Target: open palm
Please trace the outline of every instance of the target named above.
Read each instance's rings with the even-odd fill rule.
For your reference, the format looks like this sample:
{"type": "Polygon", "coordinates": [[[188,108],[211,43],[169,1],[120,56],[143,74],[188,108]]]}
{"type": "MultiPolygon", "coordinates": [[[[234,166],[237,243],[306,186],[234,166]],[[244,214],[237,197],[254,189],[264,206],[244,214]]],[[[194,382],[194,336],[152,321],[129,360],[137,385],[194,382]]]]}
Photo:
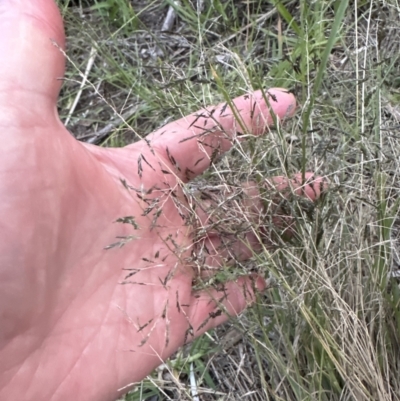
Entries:
{"type": "MultiPolygon", "coordinates": [[[[208,217],[204,209],[195,206],[185,194],[183,184],[205,170],[216,155],[228,150],[237,132],[261,134],[272,120],[263,96],[258,92],[235,100],[235,109],[242,116],[239,123],[230,107],[223,105],[196,113],[166,126],[139,142],[121,149],[106,149],[79,143],[67,132],[57,116],[56,103],[64,70],[64,32],[59,12],[53,0],[1,0],[0,9],[0,206],[0,399],[31,400],[111,400],[120,394],[119,389],[140,380],[184,343],[243,310],[252,299],[255,288],[261,289],[265,286],[261,278],[245,277],[218,290],[194,293],[192,283],[197,274],[193,242],[196,225],[206,225],[208,217]],[[226,313],[217,313],[223,307],[226,313]]],[[[216,268],[225,255],[219,249],[219,235],[206,233],[195,239],[210,251],[202,262],[216,268]]],[[[293,113],[296,103],[292,95],[280,90],[272,90],[270,105],[277,116],[283,118],[293,113]]],[[[245,258],[249,252],[239,240],[231,249],[239,258],[245,258]]],[[[305,186],[307,196],[313,199],[319,196],[320,186],[305,186]]],[[[256,246],[256,241],[249,232],[248,241],[256,246]]]]}

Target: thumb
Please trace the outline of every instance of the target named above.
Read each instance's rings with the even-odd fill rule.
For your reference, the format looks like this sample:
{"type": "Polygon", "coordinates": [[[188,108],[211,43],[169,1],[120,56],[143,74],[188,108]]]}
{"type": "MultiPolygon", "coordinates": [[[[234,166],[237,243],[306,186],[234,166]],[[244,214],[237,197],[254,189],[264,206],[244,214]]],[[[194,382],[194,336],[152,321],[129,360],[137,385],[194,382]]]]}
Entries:
{"type": "Polygon", "coordinates": [[[193,294],[188,315],[192,333],[195,338],[225,322],[231,317],[235,317],[251,304],[255,302],[257,292],[263,291],[266,287],[266,281],[260,276],[253,275],[242,277],[235,281],[230,281],[221,285],[220,288],[214,288],[201,291],[193,294]]]}
{"type": "Polygon", "coordinates": [[[64,73],[64,57],[60,49],[64,47],[65,39],[62,20],[58,8],[53,0],[0,0],[0,53],[2,60],[0,64],[0,105],[15,106],[28,108],[34,115],[34,111],[46,109],[42,113],[48,111],[48,107],[55,109],[57,99],[61,84],[60,79],[64,73]],[[55,42],[59,47],[55,46],[55,42]]]}

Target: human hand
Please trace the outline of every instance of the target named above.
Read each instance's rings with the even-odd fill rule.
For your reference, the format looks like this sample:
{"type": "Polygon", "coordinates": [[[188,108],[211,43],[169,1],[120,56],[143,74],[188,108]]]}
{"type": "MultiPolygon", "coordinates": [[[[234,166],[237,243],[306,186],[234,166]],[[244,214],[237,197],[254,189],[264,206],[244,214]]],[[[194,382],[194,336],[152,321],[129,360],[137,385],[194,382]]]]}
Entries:
{"type": "MultiPolygon", "coordinates": [[[[254,292],[266,287],[261,277],[243,277],[235,282],[226,283],[221,290],[193,292],[192,283],[198,273],[193,264],[194,223],[207,224],[208,215],[198,206],[196,220],[191,220],[193,205],[185,193],[184,183],[200,174],[210,166],[210,158],[229,149],[238,130],[260,135],[273,120],[260,92],[238,98],[234,103],[241,116],[240,124],[230,108],[223,105],[191,115],[168,125],[139,142],[121,149],[105,149],[80,143],[69,134],[58,118],[56,106],[65,60],[59,48],[64,46],[64,31],[58,10],[53,0],[1,0],[0,6],[0,131],[2,136],[0,158],[0,399],[33,400],[113,400],[120,394],[118,390],[130,383],[139,381],[184,343],[236,315],[254,300],[254,292]],[[121,285],[129,273],[131,284],[121,285]],[[106,246],[118,241],[119,245],[106,250],[106,246]],[[118,246],[131,236],[131,240],[123,247],[118,246]]],[[[284,118],[294,113],[295,101],[292,95],[281,90],[270,90],[270,105],[277,117],[284,118]]],[[[221,239],[214,233],[206,233],[199,241],[211,251],[204,262],[214,268],[223,263],[224,251],[216,251],[221,239]]],[[[322,180],[309,176],[317,185],[301,185],[300,180],[291,184],[312,200],[320,196],[322,180]]],[[[244,259],[250,255],[249,247],[238,240],[231,248],[236,257],[244,259]]],[[[254,203],[245,207],[250,211],[259,207],[255,189],[248,183],[245,191],[256,196],[254,203]]],[[[290,184],[286,179],[273,180],[279,191],[290,184]]],[[[257,247],[257,236],[249,232],[246,237],[250,245],[257,247]]]]}

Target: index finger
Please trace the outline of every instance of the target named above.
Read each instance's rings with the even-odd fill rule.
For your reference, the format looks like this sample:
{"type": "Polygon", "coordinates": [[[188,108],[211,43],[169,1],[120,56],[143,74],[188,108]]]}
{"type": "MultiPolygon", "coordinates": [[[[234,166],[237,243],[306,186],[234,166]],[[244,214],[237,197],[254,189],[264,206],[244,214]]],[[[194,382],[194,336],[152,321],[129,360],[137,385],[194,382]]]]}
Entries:
{"type": "Polygon", "coordinates": [[[230,149],[235,138],[248,134],[259,135],[265,132],[268,127],[273,124],[275,115],[279,120],[294,115],[296,105],[296,101],[293,95],[284,89],[275,88],[264,92],[260,91],[240,96],[232,101],[232,107],[227,103],[201,110],[181,119],[171,123],[147,137],[146,140],[153,148],[166,162],[167,166],[185,182],[204,172],[215,160],[220,154],[230,149]]]}

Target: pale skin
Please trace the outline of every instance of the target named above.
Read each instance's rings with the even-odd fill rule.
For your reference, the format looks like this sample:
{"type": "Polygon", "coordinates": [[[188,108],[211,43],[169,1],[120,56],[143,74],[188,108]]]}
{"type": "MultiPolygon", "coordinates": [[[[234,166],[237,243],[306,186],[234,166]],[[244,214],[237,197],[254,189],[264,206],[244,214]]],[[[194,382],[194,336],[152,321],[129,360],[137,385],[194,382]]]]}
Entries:
{"type": "MultiPolygon", "coordinates": [[[[243,123],[237,122],[230,108],[222,105],[202,110],[203,114],[215,110],[201,127],[192,123],[199,117],[196,113],[168,125],[139,142],[121,149],[109,149],[86,145],[75,140],[58,119],[56,103],[65,66],[63,24],[54,0],[1,0],[0,5],[0,303],[0,400],[114,400],[128,389],[128,385],[141,380],[182,345],[239,313],[255,300],[255,292],[265,289],[264,279],[252,276],[226,283],[222,292],[213,289],[194,292],[191,284],[198,273],[190,258],[193,247],[193,229],[188,222],[188,200],[183,195],[182,184],[208,169],[214,148],[221,152],[228,150],[238,131],[261,135],[273,122],[269,108],[281,119],[291,116],[296,108],[295,98],[284,90],[272,89],[268,106],[260,91],[234,99],[243,123]],[[105,248],[128,234],[136,237],[123,247],[105,248]],[[133,216],[137,229],[130,224],[114,223],[118,218],[133,216]],[[130,269],[136,269],[131,281],[142,284],[121,284],[130,269]],[[157,197],[159,201],[151,212],[144,212],[157,197]],[[225,311],[219,315],[215,312],[221,308],[225,311]]],[[[318,198],[324,186],[321,179],[307,173],[308,183],[277,178],[269,181],[280,190],[290,186],[311,200],[318,198]]],[[[211,251],[207,263],[216,269],[226,256],[223,251],[214,251],[219,243],[219,237],[213,233],[200,238],[211,251]]],[[[246,245],[240,240],[233,248],[238,258],[244,259],[259,247],[256,234],[249,232],[246,245]]],[[[199,210],[198,222],[206,225],[208,217],[199,210]]],[[[259,202],[254,199],[254,205],[246,205],[245,210],[259,210],[259,202]]],[[[251,183],[246,183],[247,192],[255,194],[251,183]]]]}

